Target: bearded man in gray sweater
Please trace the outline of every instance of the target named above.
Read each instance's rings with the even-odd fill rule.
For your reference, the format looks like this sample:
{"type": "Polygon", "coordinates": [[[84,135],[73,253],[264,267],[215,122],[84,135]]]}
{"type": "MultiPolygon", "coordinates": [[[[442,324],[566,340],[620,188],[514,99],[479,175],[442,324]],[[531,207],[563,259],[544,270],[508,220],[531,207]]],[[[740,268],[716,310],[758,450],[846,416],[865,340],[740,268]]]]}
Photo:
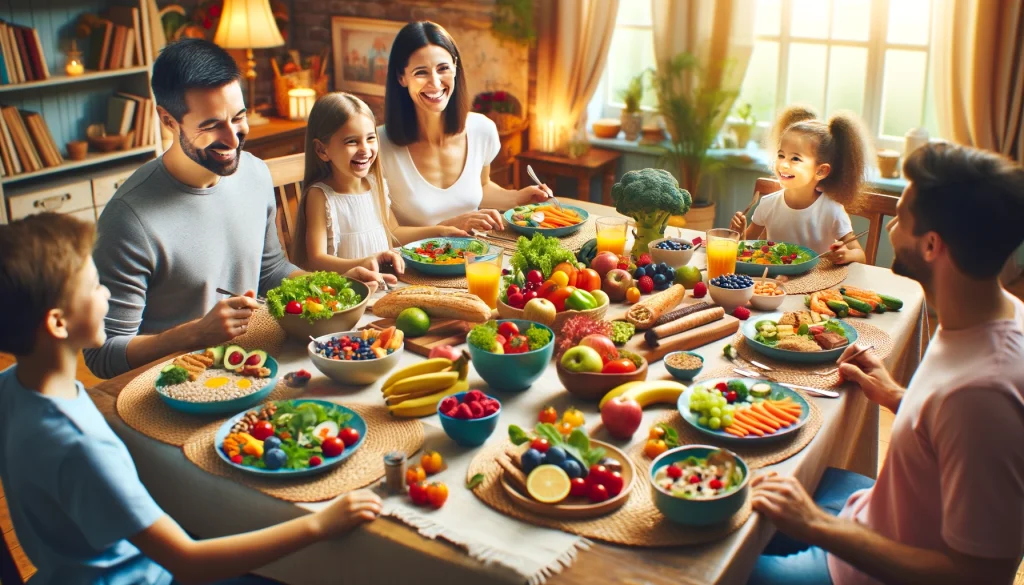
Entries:
{"type": "MultiPolygon", "coordinates": [[[[276,232],[276,204],[271,176],[265,163],[242,149],[248,129],[239,68],[227,52],[206,40],[186,39],[167,46],[154,63],[152,85],[160,121],[174,136],[174,143],[163,155],[139,168],[117,191],[100,218],[94,259],[102,282],[111,292],[105,327],[107,339],[102,347],[84,352],[88,368],[99,377],[110,378],[170,354],[222,343],[244,333],[256,304],[251,291],[264,294],[285,278],[302,272],[285,257],[276,232]],[[225,299],[214,291],[217,287],[248,294],[225,299]]],[[[375,288],[380,276],[373,269],[357,268],[346,274],[375,288]]]]}

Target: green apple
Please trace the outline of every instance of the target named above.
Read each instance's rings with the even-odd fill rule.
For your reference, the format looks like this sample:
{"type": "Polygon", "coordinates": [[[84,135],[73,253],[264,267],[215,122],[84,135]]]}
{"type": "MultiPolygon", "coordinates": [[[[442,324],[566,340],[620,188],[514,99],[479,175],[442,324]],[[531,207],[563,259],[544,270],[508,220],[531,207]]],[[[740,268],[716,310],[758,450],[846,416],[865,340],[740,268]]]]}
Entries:
{"type": "Polygon", "coordinates": [[[524,312],[523,319],[533,321],[551,327],[554,323],[556,316],[557,309],[551,301],[541,298],[534,298],[527,302],[524,308],[524,312]]]}
{"type": "Polygon", "coordinates": [[[674,280],[675,284],[681,284],[687,289],[692,289],[696,283],[702,281],[702,277],[700,269],[692,265],[684,265],[676,269],[676,275],[674,280]]]}
{"type": "Polygon", "coordinates": [[[600,372],[603,367],[603,361],[600,354],[593,348],[586,346],[576,346],[567,350],[561,359],[561,363],[562,367],[571,372],[581,373],[582,372],[600,372]]]}
{"type": "Polygon", "coordinates": [[[598,301],[598,307],[606,305],[610,303],[609,297],[603,290],[599,289],[594,289],[596,290],[590,291],[591,295],[598,301]]]}

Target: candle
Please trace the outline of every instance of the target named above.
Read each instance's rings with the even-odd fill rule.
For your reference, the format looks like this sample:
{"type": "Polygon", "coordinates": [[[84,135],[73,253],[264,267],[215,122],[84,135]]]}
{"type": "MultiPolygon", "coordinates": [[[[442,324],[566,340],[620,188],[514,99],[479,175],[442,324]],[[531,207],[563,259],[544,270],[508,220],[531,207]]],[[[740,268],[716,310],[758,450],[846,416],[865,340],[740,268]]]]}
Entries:
{"type": "Polygon", "coordinates": [[[71,48],[67,54],[67,61],[65,69],[67,76],[76,76],[84,74],[84,66],[81,60],[81,52],[77,50],[77,46],[73,38],[71,48]]]}
{"type": "Polygon", "coordinates": [[[289,101],[289,116],[291,120],[307,119],[316,99],[316,94],[314,90],[309,88],[296,88],[288,91],[289,101]]]}

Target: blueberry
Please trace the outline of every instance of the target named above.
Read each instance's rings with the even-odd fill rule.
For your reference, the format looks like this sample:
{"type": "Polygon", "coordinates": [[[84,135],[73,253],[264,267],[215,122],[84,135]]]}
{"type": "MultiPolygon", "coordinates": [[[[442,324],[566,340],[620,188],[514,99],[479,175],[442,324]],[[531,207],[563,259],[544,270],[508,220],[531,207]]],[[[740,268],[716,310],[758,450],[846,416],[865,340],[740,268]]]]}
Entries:
{"type": "Polygon", "coordinates": [[[529,473],[543,462],[545,456],[540,451],[531,448],[521,455],[521,464],[523,472],[528,475],[529,473]]]}
{"type": "Polygon", "coordinates": [[[265,451],[267,450],[279,448],[281,444],[281,440],[275,436],[270,436],[264,440],[263,444],[265,451]]]}
{"type": "Polygon", "coordinates": [[[666,281],[666,276],[663,274],[656,274],[653,278],[653,279],[655,286],[657,286],[665,283],[666,281]]]}
{"type": "Polygon", "coordinates": [[[264,464],[266,465],[267,469],[274,470],[281,468],[287,461],[287,456],[284,451],[276,447],[275,449],[265,450],[263,457],[264,464]]]}
{"type": "Polygon", "coordinates": [[[666,273],[668,267],[665,263],[661,263],[657,266],[656,270],[656,274],[662,275],[666,273]]]}
{"type": "Polygon", "coordinates": [[[643,267],[638,267],[634,273],[633,275],[634,279],[638,279],[644,276],[645,272],[643,267]]]}
{"type": "Polygon", "coordinates": [[[559,465],[559,466],[567,459],[567,454],[565,450],[560,447],[551,447],[544,455],[544,462],[548,464],[559,465]]]}
{"type": "Polygon", "coordinates": [[[572,480],[579,477],[583,477],[583,466],[573,459],[567,459],[559,465],[572,480]]]}

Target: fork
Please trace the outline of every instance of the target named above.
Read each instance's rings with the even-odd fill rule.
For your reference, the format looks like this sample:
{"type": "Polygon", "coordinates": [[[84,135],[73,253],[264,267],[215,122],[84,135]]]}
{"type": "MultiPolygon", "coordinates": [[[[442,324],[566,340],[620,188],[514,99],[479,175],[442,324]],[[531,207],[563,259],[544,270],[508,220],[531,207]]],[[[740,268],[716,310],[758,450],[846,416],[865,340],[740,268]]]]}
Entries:
{"type": "MultiPolygon", "coordinates": [[[[531,165],[527,165],[527,170],[528,174],[538,187],[543,184],[539,179],[533,170],[531,165]]],[[[552,203],[554,207],[555,207],[561,211],[562,209],[560,204],[552,194],[548,201],[552,203]]]]}
{"type": "MultiPolygon", "coordinates": [[[[812,387],[779,382],[774,382],[780,385],[792,389],[796,389],[803,390],[809,393],[830,398],[839,398],[839,392],[812,387]]],[[[760,380],[769,380],[765,377],[758,373],[739,368],[733,368],[734,372],[740,375],[760,380]]]]}
{"type": "Polygon", "coordinates": [[[829,376],[834,374],[838,372],[839,368],[842,364],[846,363],[859,356],[869,350],[873,349],[873,345],[869,345],[854,353],[850,356],[846,360],[841,362],[837,362],[837,367],[824,371],[817,371],[813,373],[823,376],[829,376]]]}
{"type": "MultiPolygon", "coordinates": [[[[216,292],[220,294],[227,295],[231,297],[244,296],[227,290],[222,288],[216,288],[216,292]]],[[[262,304],[266,304],[266,298],[262,296],[258,296],[254,298],[258,303],[262,304]]]]}

